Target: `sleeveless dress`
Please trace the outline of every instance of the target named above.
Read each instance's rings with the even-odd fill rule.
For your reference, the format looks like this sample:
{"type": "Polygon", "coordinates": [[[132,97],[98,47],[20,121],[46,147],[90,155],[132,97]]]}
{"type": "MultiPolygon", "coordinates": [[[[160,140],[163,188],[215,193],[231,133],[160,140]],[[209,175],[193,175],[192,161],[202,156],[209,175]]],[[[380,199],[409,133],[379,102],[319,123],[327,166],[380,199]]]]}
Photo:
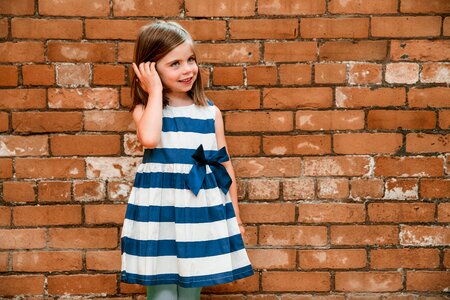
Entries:
{"type": "Polygon", "coordinates": [[[215,107],[210,101],[208,106],[192,105],[180,107],[166,106],[163,110],[163,120],[160,144],[155,149],[145,149],[142,163],[138,167],[133,188],[130,194],[122,231],[121,244],[122,258],[121,281],[148,286],[163,284],[175,284],[185,287],[202,287],[226,283],[253,275],[253,270],[245,249],[230,197],[226,188],[228,173],[219,163],[227,160],[225,148],[218,150],[215,132],[215,107]]]}

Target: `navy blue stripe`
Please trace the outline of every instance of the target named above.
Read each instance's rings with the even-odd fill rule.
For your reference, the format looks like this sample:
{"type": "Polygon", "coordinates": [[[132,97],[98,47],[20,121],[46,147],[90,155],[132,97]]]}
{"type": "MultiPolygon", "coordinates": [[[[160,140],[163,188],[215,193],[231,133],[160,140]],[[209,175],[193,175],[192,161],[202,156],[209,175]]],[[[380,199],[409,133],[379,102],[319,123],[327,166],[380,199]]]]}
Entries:
{"type": "MultiPolygon", "coordinates": [[[[190,189],[186,184],[186,179],[189,174],[179,173],[174,173],[152,172],[137,172],[135,178],[134,187],[139,188],[162,188],[185,189],[190,189]]],[[[205,179],[201,187],[203,189],[209,189],[214,188],[218,186],[217,181],[212,172],[205,175],[205,179]]]]}
{"type": "Polygon", "coordinates": [[[187,117],[176,117],[172,118],[164,117],[162,120],[162,132],[192,132],[205,134],[210,133],[214,133],[215,131],[214,119],[195,119],[187,117]]]}
{"type": "Polygon", "coordinates": [[[247,277],[252,276],[254,272],[251,265],[246,266],[241,268],[235,269],[232,271],[208,275],[184,277],[177,274],[142,275],[130,273],[123,271],[121,273],[121,281],[132,284],[138,284],[146,286],[164,284],[176,284],[186,288],[195,287],[202,287],[223,284],[247,277]]]}
{"type": "MultiPolygon", "coordinates": [[[[150,149],[148,148],[144,150],[143,163],[150,163],[148,162],[167,164],[172,163],[189,164],[193,164],[194,160],[192,157],[196,149],[190,149],[168,148],[156,148],[150,149]]],[[[219,150],[205,150],[205,157],[210,157],[219,150]]]]}
{"type": "Polygon", "coordinates": [[[121,238],[122,252],[126,253],[130,255],[145,257],[170,256],[176,256],[179,258],[197,258],[213,256],[225,254],[239,250],[244,249],[244,244],[240,233],[233,236],[215,240],[188,242],[177,242],[174,240],[138,240],[127,237],[121,238]]]}
{"type": "Polygon", "coordinates": [[[186,223],[205,223],[219,221],[229,219],[235,217],[234,210],[231,201],[225,205],[220,204],[216,206],[204,207],[185,207],[163,206],[139,206],[129,203],[127,207],[125,219],[141,222],[172,222],[185,224],[186,223]]]}

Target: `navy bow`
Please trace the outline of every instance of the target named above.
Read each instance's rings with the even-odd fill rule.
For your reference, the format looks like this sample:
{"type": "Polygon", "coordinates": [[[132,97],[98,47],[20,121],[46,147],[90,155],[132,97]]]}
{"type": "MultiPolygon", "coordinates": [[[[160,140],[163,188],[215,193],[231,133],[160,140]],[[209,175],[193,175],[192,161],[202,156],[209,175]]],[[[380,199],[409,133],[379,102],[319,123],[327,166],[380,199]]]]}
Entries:
{"type": "Polygon", "coordinates": [[[192,156],[194,159],[194,164],[191,170],[186,179],[186,183],[192,192],[197,196],[206,176],[206,165],[210,165],[209,166],[216,180],[218,185],[225,195],[228,191],[232,183],[232,180],[224,166],[220,163],[230,160],[225,147],[223,147],[219,150],[213,154],[208,157],[205,157],[205,153],[202,144],[196,150],[192,156]]]}

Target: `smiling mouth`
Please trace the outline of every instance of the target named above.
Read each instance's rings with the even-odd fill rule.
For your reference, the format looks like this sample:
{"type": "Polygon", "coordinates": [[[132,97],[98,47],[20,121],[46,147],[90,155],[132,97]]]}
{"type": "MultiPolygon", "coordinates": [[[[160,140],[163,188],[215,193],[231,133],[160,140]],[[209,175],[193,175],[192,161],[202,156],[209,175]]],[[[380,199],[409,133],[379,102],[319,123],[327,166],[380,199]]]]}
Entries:
{"type": "Polygon", "coordinates": [[[193,77],[191,77],[181,80],[179,80],[179,82],[186,83],[190,83],[192,81],[193,77]]]}

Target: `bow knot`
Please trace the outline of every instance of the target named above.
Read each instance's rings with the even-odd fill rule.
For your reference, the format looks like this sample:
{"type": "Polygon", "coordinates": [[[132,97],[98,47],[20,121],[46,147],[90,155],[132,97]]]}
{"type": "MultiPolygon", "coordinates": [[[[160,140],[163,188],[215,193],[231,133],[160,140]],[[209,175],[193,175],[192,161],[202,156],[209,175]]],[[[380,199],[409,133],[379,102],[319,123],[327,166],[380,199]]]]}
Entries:
{"type": "Polygon", "coordinates": [[[231,177],[230,177],[225,168],[221,163],[230,160],[225,147],[223,147],[219,150],[213,154],[207,157],[206,157],[202,144],[196,150],[192,156],[194,159],[194,164],[190,172],[187,177],[186,182],[187,185],[193,193],[197,196],[206,176],[206,165],[210,165],[209,166],[216,180],[218,185],[222,191],[223,191],[225,195],[228,191],[232,183],[231,177]]]}

